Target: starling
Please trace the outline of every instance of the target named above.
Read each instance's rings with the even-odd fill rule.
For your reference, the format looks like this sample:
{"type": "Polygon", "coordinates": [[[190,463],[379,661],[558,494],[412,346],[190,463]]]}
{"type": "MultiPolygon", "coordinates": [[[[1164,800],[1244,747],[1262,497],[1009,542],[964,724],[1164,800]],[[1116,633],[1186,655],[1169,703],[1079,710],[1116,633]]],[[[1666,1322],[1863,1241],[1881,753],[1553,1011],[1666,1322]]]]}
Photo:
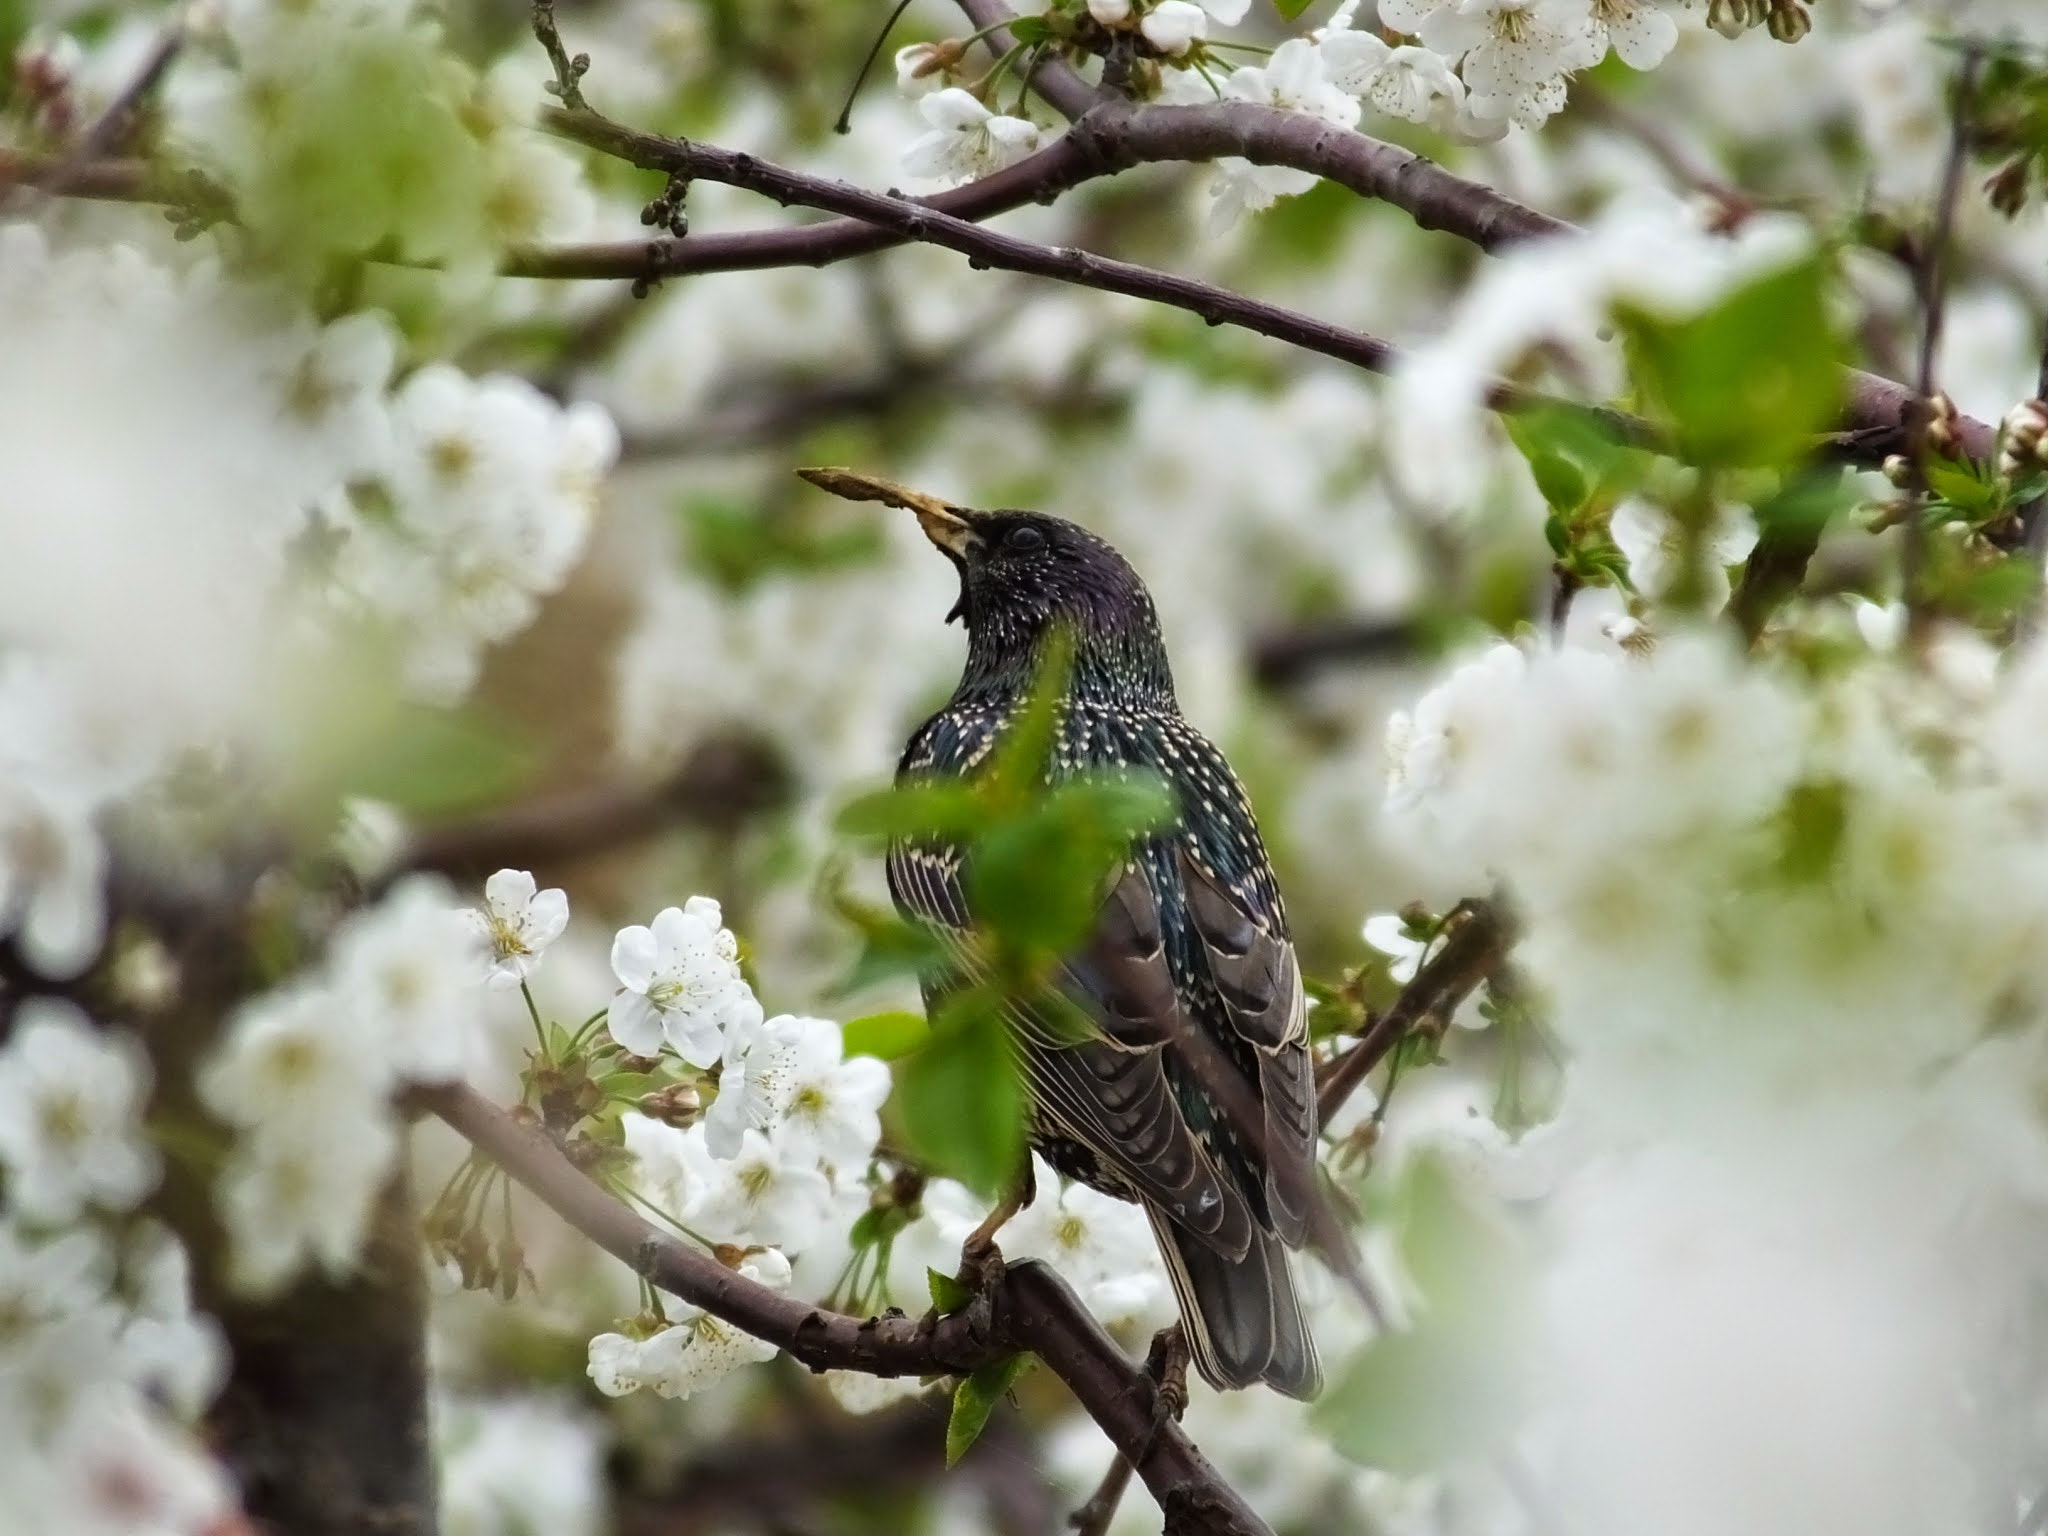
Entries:
{"type": "MultiPolygon", "coordinates": [[[[912,735],[898,767],[899,782],[972,774],[1039,683],[1044,643],[1057,628],[1071,633],[1073,650],[1047,771],[1053,780],[1142,766],[1169,785],[1178,811],[1170,825],[1135,842],[1083,949],[1065,962],[1060,985],[1097,1028],[1085,1041],[1017,1019],[1012,1035],[1031,1103],[1030,1141],[1059,1172],[1146,1209],[1178,1299],[1191,1357],[1205,1379],[1222,1389],[1264,1381],[1291,1397],[1313,1397],[1321,1376],[1285,1254],[1308,1239],[1317,1114],[1303,987],[1274,875],[1244,791],[1221,753],[1181,717],[1153,604],[1137,573],[1109,544],[1070,522],[1030,511],[973,511],[845,471],[805,472],[828,490],[914,509],[927,536],[956,565],[969,654],[951,700],[912,735]],[[1263,1122],[1246,1135],[1211,1093],[1217,1070],[1237,1074],[1238,1103],[1263,1122]],[[1193,1060],[1191,1034],[1217,1048],[1193,1060]]],[[[971,926],[958,848],[924,841],[893,847],[887,867],[892,895],[906,917],[957,929],[971,926]]],[[[927,1004],[945,982],[927,980],[927,1004]]]]}

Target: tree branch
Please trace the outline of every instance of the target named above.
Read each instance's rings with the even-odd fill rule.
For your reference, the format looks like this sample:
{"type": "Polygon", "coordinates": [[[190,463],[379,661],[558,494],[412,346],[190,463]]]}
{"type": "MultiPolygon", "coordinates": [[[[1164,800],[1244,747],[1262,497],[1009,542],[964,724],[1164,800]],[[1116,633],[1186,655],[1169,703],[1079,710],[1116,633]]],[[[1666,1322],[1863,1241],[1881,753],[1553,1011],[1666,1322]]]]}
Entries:
{"type": "MultiPolygon", "coordinates": [[[[1390,342],[1202,282],[1073,249],[1050,247],[979,227],[931,202],[874,192],[771,164],[747,152],[640,132],[591,114],[549,108],[542,120],[551,131],[634,165],[674,177],[711,180],[857,219],[899,236],[959,251],[974,265],[998,267],[1147,300],[1196,313],[1210,324],[1231,324],[1376,372],[1386,372],[1400,355],[1390,342]]],[[[1571,231],[1573,226],[1531,210],[1412,154],[1305,115],[1235,102],[1208,106],[1131,108],[1110,102],[1091,109],[1053,149],[1079,142],[1079,163],[1111,170],[1144,160],[1232,155],[1319,171],[1360,192],[1397,202],[1426,227],[1450,229],[1489,250],[1511,241],[1571,231]]],[[[1850,403],[1841,433],[1821,447],[1852,462],[1875,464],[1904,446],[1913,393],[1896,382],[1850,369],[1850,403]]],[[[646,276],[653,243],[562,252],[548,262],[553,276],[646,276]]],[[[1658,449],[1663,439],[1655,427],[1623,412],[1597,410],[1606,428],[1623,441],[1658,449]]],[[[1501,381],[1489,393],[1488,405],[1505,411],[1556,402],[1549,396],[1501,381]]],[[[1995,435],[1986,424],[1958,419],[1958,447],[1978,457],[1988,453],[1995,435]]]]}
{"type": "MultiPolygon", "coordinates": [[[[1201,281],[1066,247],[1051,247],[985,228],[926,203],[784,168],[742,151],[635,131],[590,114],[551,109],[544,115],[551,130],[649,171],[737,186],[788,204],[800,204],[857,218],[907,238],[955,250],[976,266],[1001,268],[1137,298],[1195,313],[1211,325],[1229,324],[1375,372],[1389,372],[1401,354],[1387,341],[1201,281]]],[[[1663,446],[1663,436],[1653,425],[1619,411],[1586,407],[1618,440],[1652,448],[1663,446]]],[[[1499,411],[1559,405],[1555,397],[1501,380],[1489,388],[1488,404],[1499,411]]],[[[598,268],[581,275],[620,275],[598,268]]]]}
{"type": "Polygon", "coordinates": [[[479,817],[421,830],[376,887],[382,889],[401,873],[433,870],[459,882],[477,880],[504,866],[539,867],[590,857],[682,824],[726,826],[784,801],[790,788],[786,769],[762,743],[744,738],[715,738],[700,745],[676,772],[651,784],[618,785],[568,791],[479,817]]]}
{"type": "Polygon", "coordinates": [[[1046,1362],[1134,1467],[1167,1513],[1168,1529],[1197,1536],[1270,1536],[1268,1529],[1168,1417],[1155,1413],[1156,1392],[1053,1271],[1034,1261],[1011,1265],[965,1309],[950,1316],[853,1318],[770,1291],[662,1232],[604,1191],[566,1158],[543,1128],[502,1110],[465,1085],[416,1090],[413,1096],[582,1233],[653,1284],[776,1346],[813,1370],[844,1369],[886,1376],[965,1373],[1017,1349],[1028,1350],[1046,1362]]]}
{"type": "Polygon", "coordinates": [[[1328,1063],[1318,1087],[1318,1120],[1326,1125],[1377,1065],[1416,1027],[1429,1018],[1447,1022],[1453,1011],[1503,962],[1513,938],[1509,927],[1495,903],[1474,898],[1460,902],[1444,919],[1439,946],[1420,968],[1390,1008],[1370,1025],[1354,1046],[1328,1063]]]}

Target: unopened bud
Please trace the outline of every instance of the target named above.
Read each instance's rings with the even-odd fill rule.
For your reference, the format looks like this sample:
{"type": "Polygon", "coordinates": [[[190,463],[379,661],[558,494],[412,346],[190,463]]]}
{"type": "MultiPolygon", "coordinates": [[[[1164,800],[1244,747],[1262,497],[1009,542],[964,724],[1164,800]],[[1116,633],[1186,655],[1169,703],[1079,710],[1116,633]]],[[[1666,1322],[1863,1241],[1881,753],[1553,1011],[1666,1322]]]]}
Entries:
{"type": "Polygon", "coordinates": [[[68,91],[82,60],[82,49],[76,40],[67,34],[30,36],[18,46],[13,57],[14,79],[24,98],[40,104],[68,91]]]}
{"type": "Polygon", "coordinates": [[[701,1113],[702,1105],[701,1095],[693,1084],[676,1083],[647,1094],[640,1101],[638,1111],[650,1119],[679,1128],[685,1128],[694,1123],[701,1113]]]}
{"type": "Polygon", "coordinates": [[[2015,217],[2025,205],[2031,182],[2031,156],[2021,155],[2010,159],[1986,180],[1985,189],[1989,202],[1999,212],[2009,218],[2015,217]]]}
{"type": "Polygon", "coordinates": [[[962,39],[948,39],[911,44],[899,50],[895,56],[898,88],[908,95],[920,97],[943,83],[941,77],[954,69],[965,56],[967,45],[962,39]]]}
{"type": "Polygon", "coordinates": [[[2002,476],[2012,480],[2048,464],[2048,403],[2039,399],[2029,399],[2014,407],[2005,417],[2002,429],[1999,468],[2002,476]]]}
{"type": "Polygon", "coordinates": [[[1943,457],[1955,457],[1959,451],[1958,412],[1951,398],[1944,393],[1937,392],[1928,401],[1929,416],[1925,436],[1925,445],[1931,451],[1943,457]]]}
{"type": "Polygon", "coordinates": [[[1882,462],[1881,471],[1890,483],[1899,487],[1906,486],[1911,476],[1911,465],[1904,455],[1894,454],[1886,457],[1882,462]]]}
{"type": "Polygon", "coordinates": [[[1781,43],[1796,43],[1811,31],[1811,18],[1800,0],[1774,0],[1766,25],[1771,36],[1781,43]]]}
{"type": "Polygon", "coordinates": [[[1708,24],[1726,38],[1734,39],[1764,19],[1768,13],[1768,0],[1711,0],[1708,13],[1708,24]]]}

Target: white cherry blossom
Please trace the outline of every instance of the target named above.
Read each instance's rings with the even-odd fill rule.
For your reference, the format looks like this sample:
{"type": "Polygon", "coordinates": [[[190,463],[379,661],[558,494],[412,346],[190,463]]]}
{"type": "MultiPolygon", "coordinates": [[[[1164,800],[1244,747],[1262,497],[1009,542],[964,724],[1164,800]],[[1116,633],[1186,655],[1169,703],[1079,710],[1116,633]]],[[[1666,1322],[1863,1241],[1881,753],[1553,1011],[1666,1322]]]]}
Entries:
{"type": "Polygon", "coordinates": [[[744,1130],[738,1151],[728,1160],[712,1156],[700,1124],[685,1132],[684,1150],[690,1165],[692,1198],[684,1215],[691,1227],[713,1242],[771,1244],[799,1252],[819,1237],[833,1208],[833,1186],[806,1149],[793,1148],[780,1139],[752,1129],[744,1130]]]}
{"type": "MultiPolygon", "coordinates": [[[[1680,573],[1684,546],[1684,533],[1670,516],[1638,497],[1625,499],[1611,515],[1610,534],[1628,560],[1630,574],[1638,589],[1653,596],[1667,592],[1680,573]]],[[[1716,512],[1714,526],[1707,531],[1701,548],[1701,594],[1706,612],[1717,612],[1726,605],[1731,591],[1727,568],[1746,561],[1759,537],[1754,519],[1746,507],[1724,506],[1716,512]]]]}
{"type": "Polygon", "coordinates": [[[0,1052],[0,1164],[5,1166],[7,1198],[14,1212],[52,1225],[73,1222],[89,1204],[125,1211],[155,1187],[160,1171],[159,1155],[143,1136],[139,1121],[151,1086],[148,1060],[130,1036],[97,1030],[75,1006],[57,1000],[30,998],[17,1009],[13,1032],[0,1052]]]}
{"type": "Polygon", "coordinates": [[[381,1099],[391,1076],[365,1017],[333,989],[312,981],[304,981],[245,1003],[233,1016],[224,1039],[198,1073],[198,1088],[204,1105],[223,1120],[244,1127],[294,1121],[345,1135],[348,1122],[381,1099]]]}
{"type": "Polygon", "coordinates": [[[474,983],[473,916],[452,907],[449,886],[437,877],[417,875],[398,882],[375,907],[352,915],[338,928],[330,944],[329,969],[333,988],[348,1004],[366,1014],[369,1031],[382,1037],[381,1050],[387,1065],[402,1079],[420,1082],[447,1082],[465,1077],[474,1064],[481,1011],[474,983]]]}
{"type": "Polygon", "coordinates": [[[1206,36],[1210,17],[1204,9],[1190,0],[1159,0],[1141,19],[1140,32],[1160,52],[1172,57],[1181,57],[1206,36]]]}
{"type": "Polygon", "coordinates": [[[489,966],[487,981],[494,988],[513,988],[531,975],[546,950],[566,929],[570,910],[566,896],[559,888],[538,889],[534,877],[524,870],[500,869],[485,884],[485,907],[466,914],[486,949],[489,966]]]}
{"type": "Polygon", "coordinates": [[[618,931],[612,949],[612,968],[623,988],[609,1008],[608,1025],[614,1040],[644,1057],[658,1054],[665,1042],[688,1064],[706,1068],[721,1059],[728,1030],[758,1021],[761,1011],[739,969],[737,941],[724,924],[718,902],[694,896],[682,907],[665,908],[649,926],[632,926],[618,931]]]}
{"type": "MultiPolygon", "coordinates": [[[[1332,84],[1325,71],[1322,50],[1308,38],[1294,38],[1278,47],[1263,66],[1247,66],[1234,71],[1225,82],[1225,93],[1233,99],[1307,113],[1349,128],[1357,122],[1361,111],[1356,100],[1332,84]]],[[[1216,200],[1211,222],[1225,228],[1243,213],[1264,210],[1281,197],[1297,195],[1316,185],[1315,175],[1292,167],[1259,165],[1237,156],[1218,160],[1216,177],[1211,190],[1216,200]]]]}
{"type": "MultiPolygon", "coordinates": [[[[619,1333],[598,1334],[589,1343],[587,1373],[600,1392],[615,1397],[646,1389],[664,1397],[683,1398],[712,1385],[746,1365],[774,1358],[777,1348],[692,1305],[671,1299],[665,1303],[670,1325],[642,1339],[619,1333]]],[[[788,1260],[773,1248],[748,1253],[738,1266],[740,1276],[775,1290],[787,1289],[792,1272],[788,1260]]]]}
{"type": "Polygon", "coordinates": [[[264,1124],[240,1138],[217,1185],[217,1204],[231,1242],[231,1279],[245,1292],[258,1296],[276,1293],[305,1266],[316,1266],[332,1279],[352,1273],[367,1236],[371,1212],[397,1150],[397,1135],[386,1117],[373,1116],[338,1126],[321,1117],[304,1122],[286,1119],[264,1124]]]}
{"type": "Polygon", "coordinates": [[[805,1017],[792,1020],[794,1036],[781,1076],[777,1113],[779,1138],[794,1151],[809,1150],[826,1169],[842,1174],[857,1172],[867,1164],[881,1136],[880,1110],[891,1089],[891,1075],[885,1063],[870,1057],[843,1057],[841,1028],[831,1020],[805,1017]]]}
{"type": "Polygon", "coordinates": [[[1592,0],[1593,31],[1603,51],[1608,47],[1634,70],[1654,69],[1669,56],[1678,39],[1678,23],[1662,0],[1592,0]]]}
{"type": "Polygon", "coordinates": [[[935,181],[954,183],[980,178],[1023,158],[1038,147],[1042,136],[1037,125],[1024,118],[996,114],[963,88],[951,86],[921,98],[918,109],[931,128],[905,149],[902,163],[909,174],[935,181]]]}

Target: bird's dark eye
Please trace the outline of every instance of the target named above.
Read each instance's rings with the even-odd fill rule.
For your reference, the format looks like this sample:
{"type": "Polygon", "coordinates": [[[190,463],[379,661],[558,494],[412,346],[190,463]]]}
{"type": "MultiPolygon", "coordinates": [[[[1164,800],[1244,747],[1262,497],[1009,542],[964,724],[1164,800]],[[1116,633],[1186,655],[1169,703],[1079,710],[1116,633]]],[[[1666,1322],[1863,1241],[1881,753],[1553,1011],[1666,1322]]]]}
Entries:
{"type": "Polygon", "coordinates": [[[1043,533],[1038,529],[1028,525],[1019,525],[1009,530],[1004,539],[1004,547],[1011,552],[1027,552],[1036,550],[1042,547],[1045,541],[1043,533]]]}

